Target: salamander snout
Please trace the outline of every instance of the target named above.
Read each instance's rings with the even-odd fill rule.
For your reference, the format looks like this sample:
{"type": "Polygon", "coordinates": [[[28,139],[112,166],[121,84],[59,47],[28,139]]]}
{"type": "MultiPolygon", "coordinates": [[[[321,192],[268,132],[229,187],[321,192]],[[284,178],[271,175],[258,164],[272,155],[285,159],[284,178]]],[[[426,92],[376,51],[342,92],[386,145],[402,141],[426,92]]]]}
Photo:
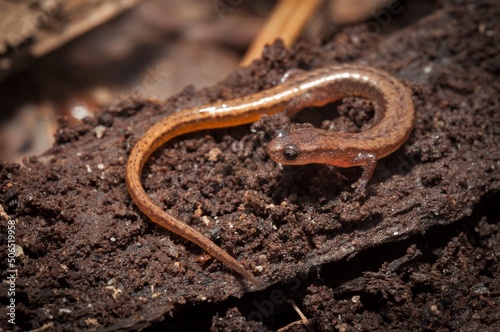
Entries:
{"type": "MultiPolygon", "coordinates": [[[[276,137],[267,145],[266,150],[269,156],[277,163],[288,165],[302,165],[314,163],[324,163],[322,160],[323,155],[322,148],[324,144],[322,141],[322,130],[309,126],[302,126],[302,127],[289,130],[282,130],[278,131],[276,137]]],[[[333,155],[335,149],[330,147],[333,155]]]]}
{"type": "Polygon", "coordinates": [[[297,140],[294,134],[289,132],[285,130],[280,130],[275,138],[267,145],[266,150],[268,154],[275,162],[283,164],[292,165],[298,165],[306,163],[303,159],[301,153],[301,142],[297,140]]]}

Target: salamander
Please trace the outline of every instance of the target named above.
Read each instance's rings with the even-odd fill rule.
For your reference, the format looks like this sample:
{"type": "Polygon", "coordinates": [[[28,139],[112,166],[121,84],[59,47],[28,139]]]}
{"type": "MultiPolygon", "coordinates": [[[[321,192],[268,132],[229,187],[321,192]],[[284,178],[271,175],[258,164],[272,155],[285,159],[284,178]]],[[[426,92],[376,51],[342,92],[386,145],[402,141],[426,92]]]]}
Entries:
{"type": "Polygon", "coordinates": [[[367,98],[373,102],[375,110],[375,125],[368,130],[360,133],[338,133],[312,128],[307,128],[290,132],[282,131],[266,148],[272,160],[285,164],[324,163],[343,167],[360,166],[364,167],[363,176],[353,185],[360,188],[364,187],[375,169],[376,161],[398,149],[407,139],[414,125],[414,109],[410,92],[400,81],[384,71],[361,65],[337,65],[310,71],[304,71],[286,78],[282,83],[269,89],[250,95],[225,101],[219,101],[206,105],[184,109],[167,117],[153,125],[137,142],[130,153],[126,169],[126,183],[130,196],[139,209],[153,221],[174,233],[198,245],[209,254],[257,286],[263,283],[237,260],[200,232],[158,206],[146,193],[141,182],[143,166],[154,151],[173,138],[184,134],[202,130],[236,126],[256,122],[263,114],[271,115],[281,112],[293,114],[309,106],[322,106],[347,96],[357,96],[367,98]]]}

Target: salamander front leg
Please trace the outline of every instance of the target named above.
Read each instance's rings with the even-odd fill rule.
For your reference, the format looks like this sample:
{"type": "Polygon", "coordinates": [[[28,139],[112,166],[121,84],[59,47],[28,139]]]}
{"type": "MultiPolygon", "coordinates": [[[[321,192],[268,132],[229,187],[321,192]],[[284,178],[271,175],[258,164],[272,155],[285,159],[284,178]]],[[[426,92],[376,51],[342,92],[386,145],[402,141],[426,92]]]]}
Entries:
{"type": "Polygon", "coordinates": [[[362,163],[363,171],[362,175],[356,182],[351,185],[354,189],[355,187],[357,192],[358,191],[364,190],[368,182],[372,176],[376,167],[377,159],[376,155],[372,153],[360,152],[354,161],[357,163],[362,163]]]}

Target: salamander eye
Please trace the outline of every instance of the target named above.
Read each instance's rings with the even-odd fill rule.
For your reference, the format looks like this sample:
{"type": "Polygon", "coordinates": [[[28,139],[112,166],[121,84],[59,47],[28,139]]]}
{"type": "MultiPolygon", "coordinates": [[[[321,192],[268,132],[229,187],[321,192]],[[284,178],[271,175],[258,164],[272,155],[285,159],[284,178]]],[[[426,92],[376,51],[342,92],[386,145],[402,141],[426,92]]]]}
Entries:
{"type": "Polygon", "coordinates": [[[290,144],[286,146],[285,147],[282,154],[285,159],[291,161],[297,159],[297,158],[299,155],[299,150],[297,146],[293,144],[290,144]]]}

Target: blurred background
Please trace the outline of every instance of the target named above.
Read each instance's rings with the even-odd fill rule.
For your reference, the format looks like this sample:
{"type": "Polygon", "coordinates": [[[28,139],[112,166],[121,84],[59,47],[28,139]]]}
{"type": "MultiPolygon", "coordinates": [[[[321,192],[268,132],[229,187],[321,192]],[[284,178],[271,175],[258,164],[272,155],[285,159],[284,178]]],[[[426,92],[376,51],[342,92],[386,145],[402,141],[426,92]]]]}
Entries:
{"type": "Polygon", "coordinates": [[[215,84],[240,65],[246,65],[261,54],[262,44],[281,36],[289,46],[299,39],[321,41],[328,40],[343,26],[367,21],[365,36],[372,37],[399,26],[396,22],[409,22],[431,10],[435,1],[420,1],[414,10],[397,11],[399,7],[413,5],[410,1],[368,0],[277,0],[148,0],[99,1],[91,0],[23,0],[25,1],[0,1],[0,160],[20,163],[25,156],[39,155],[52,146],[54,134],[60,124],[77,125],[84,117],[91,116],[97,111],[125,98],[141,98],[162,101],[192,84],[197,89],[215,84]],[[388,14],[391,25],[378,20],[388,14]]]}

